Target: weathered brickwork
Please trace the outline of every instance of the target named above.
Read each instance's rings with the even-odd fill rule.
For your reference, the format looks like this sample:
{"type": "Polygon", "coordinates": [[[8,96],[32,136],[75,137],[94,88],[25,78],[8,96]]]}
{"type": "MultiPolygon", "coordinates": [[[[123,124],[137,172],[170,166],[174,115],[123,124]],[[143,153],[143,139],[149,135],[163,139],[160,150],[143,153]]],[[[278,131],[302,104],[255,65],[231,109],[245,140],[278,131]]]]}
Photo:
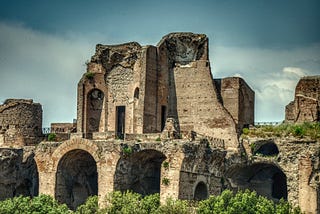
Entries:
{"type": "Polygon", "coordinates": [[[28,196],[34,196],[38,195],[38,173],[36,164],[34,158],[34,148],[26,147],[21,149],[0,148],[0,200],[20,195],[20,194],[28,196]]]}
{"type": "MultiPolygon", "coordinates": [[[[226,100],[226,107],[221,103],[211,73],[208,52],[208,39],[204,34],[181,33],[172,33],[162,38],[157,46],[147,46],[143,47],[134,42],[118,45],[97,45],[95,54],[88,64],[87,72],[80,81],[78,85],[78,102],[77,131],[90,138],[93,132],[114,132],[119,138],[124,138],[126,134],[159,133],[164,129],[167,121],[175,121],[174,138],[188,137],[191,132],[224,140],[226,147],[232,150],[238,147],[238,135],[244,125],[253,124],[254,93],[242,79],[235,78],[227,84],[227,79],[223,80],[223,86],[221,91],[226,100]],[[237,103],[237,111],[231,111],[233,101],[237,103]],[[233,96],[231,101],[229,94],[233,96]]],[[[162,135],[162,137],[171,137],[162,135]]]]}
{"type": "Polygon", "coordinates": [[[255,93],[246,83],[242,78],[236,77],[229,77],[222,79],[215,79],[217,89],[221,102],[223,105],[231,115],[237,125],[238,132],[240,133],[243,128],[253,124],[254,124],[254,101],[255,103],[254,97],[255,93]]]}
{"type": "MultiPolygon", "coordinates": [[[[255,138],[238,139],[242,128],[254,124],[254,92],[241,78],[231,77],[220,79],[212,79],[208,54],[208,39],[204,34],[181,33],[172,33],[162,38],[157,46],[142,46],[134,42],[118,45],[97,45],[95,54],[87,65],[87,71],[82,77],[78,85],[77,124],[55,123],[51,124],[51,131],[57,134],[56,142],[42,141],[41,125],[42,115],[41,105],[28,100],[7,100],[0,108],[0,200],[21,194],[33,196],[39,193],[52,195],[61,203],[66,203],[70,209],[75,209],[91,195],[98,195],[100,204],[105,204],[106,195],[115,190],[130,190],[145,195],[160,193],[161,203],[170,197],[174,199],[201,200],[220,193],[225,189],[251,189],[273,200],[284,198],[301,207],[307,213],[320,213],[320,141],[285,138],[259,139],[255,138]]],[[[292,110],[288,115],[301,115],[293,122],[308,120],[309,116],[314,114],[313,100],[319,100],[318,78],[303,78],[296,88],[296,97],[293,106],[300,104],[299,114],[292,110]],[[305,108],[312,113],[304,115],[305,108]],[[304,101],[312,100],[311,104],[304,101]]]]}
{"type": "Polygon", "coordinates": [[[286,107],[285,112],[285,121],[293,123],[310,122],[320,121],[320,76],[311,76],[309,77],[305,77],[301,78],[296,87],[295,92],[295,96],[294,101],[290,102],[286,107]]]}
{"type": "Polygon", "coordinates": [[[33,145],[39,143],[42,139],[42,108],[39,103],[35,103],[31,100],[17,99],[7,99],[0,107],[0,146],[7,146],[20,147],[26,145],[33,145]]]}

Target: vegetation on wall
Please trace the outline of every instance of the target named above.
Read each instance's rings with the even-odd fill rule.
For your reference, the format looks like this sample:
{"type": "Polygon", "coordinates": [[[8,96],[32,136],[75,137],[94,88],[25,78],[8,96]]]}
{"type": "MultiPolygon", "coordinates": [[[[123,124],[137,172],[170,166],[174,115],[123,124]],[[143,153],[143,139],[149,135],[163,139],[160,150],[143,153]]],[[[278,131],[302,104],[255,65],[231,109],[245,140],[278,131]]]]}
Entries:
{"type": "Polygon", "coordinates": [[[170,198],[160,205],[160,197],[159,193],[143,197],[139,194],[127,191],[125,192],[116,191],[107,196],[104,208],[99,208],[98,203],[98,196],[93,196],[89,197],[86,202],[78,207],[76,211],[69,210],[65,204],[60,205],[51,197],[46,195],[42,195],[33,198],[20,196],[12,199],[8,199],[0,202],[0,214],[28,213],[53,213],[62,214],[66,213],[70,214],[74,213],[79,214],[129,214],[177,214],[213,214],[217,213],[232,214],[242,213],[251,214],[297,214],[302,213],[298,207],[294,207],[290,204],[282,199],[277,203],[248,190],[236,194],[229,190],[224,190],[220,196],[211,196],[207,199],[199,202],[193,202],[182,200],[174,200],[170,198]]]}
{"type": "Polygon", "coordinates": [[[56,141],[56,134],[54,133],[50,133],[47,138],[49,142],[50,141],[56,141]]]}
{"type": "Polygon", "coordinates": [[[244,128],[242,133],[242,137],[247,137],[245,136],[254,137],[287,137],[291,136],[299,138],[304,138],[309,139],[316,140],[320,139],[320,122],[314,123],[304,122],[306,123],[298,124],[293,124],[283,123],[279,125],[275,126],[272,125],[258,126],[248,129],[249,128],[244,128]]]}
{"type": "Polygon", "coordinates": [[[93,79],[94,77],[94,73],[89,71],[85,73],[85,77],[89,79],[93,79]]]}

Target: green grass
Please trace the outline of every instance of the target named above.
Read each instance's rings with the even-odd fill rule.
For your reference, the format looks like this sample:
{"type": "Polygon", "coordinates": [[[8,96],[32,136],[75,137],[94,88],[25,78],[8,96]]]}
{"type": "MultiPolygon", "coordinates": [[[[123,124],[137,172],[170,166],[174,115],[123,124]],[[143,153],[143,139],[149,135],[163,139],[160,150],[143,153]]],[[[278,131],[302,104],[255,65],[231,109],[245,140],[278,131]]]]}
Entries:
{"type": "Polygon", "coordinates": [[[275,126],[270,125],[262,126],[257,126],[254,128],[250,129],[244,128],[243,131],[243,137],[249,136],[250,137],[284,137],[293,136],[299,138],[304,138],[309,139],[316,140],[320,139],[320,123],[310,123],[304,122],[306,123],[296,124],[291,124],[283,123],[279,125],[275,126]]]}

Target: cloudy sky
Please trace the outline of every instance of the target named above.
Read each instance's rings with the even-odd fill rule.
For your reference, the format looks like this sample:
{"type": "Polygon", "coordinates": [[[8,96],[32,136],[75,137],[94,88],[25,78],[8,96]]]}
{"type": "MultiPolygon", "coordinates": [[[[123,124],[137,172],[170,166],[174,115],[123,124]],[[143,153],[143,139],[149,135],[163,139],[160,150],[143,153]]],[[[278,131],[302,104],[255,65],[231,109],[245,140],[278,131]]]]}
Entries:
{"type": "Polygon", "coordinates": [[[85,71],[85,63],[94,52],[96,43],[112,44],[136,41],[143,45],[156,45],[166,33],[183,31],[206,34],[209,38],[210,46],[210,57],[213,76],[219,78],[230,76],[242,76],[256,93],[255,121],[282,121],[284,117],[284,107],[293,99],[295,85],[301,76],[320,75],[320,0],[204,0],[130,0],[93,0],[89,1],[73,0],[37,0],[0,0],[0,103],[9,98],[31,98],[43,105],[44,117],[44,126],[48,126],[52,122],[71,122],[76,116],[76,95],[77,83],[85,71]]]}

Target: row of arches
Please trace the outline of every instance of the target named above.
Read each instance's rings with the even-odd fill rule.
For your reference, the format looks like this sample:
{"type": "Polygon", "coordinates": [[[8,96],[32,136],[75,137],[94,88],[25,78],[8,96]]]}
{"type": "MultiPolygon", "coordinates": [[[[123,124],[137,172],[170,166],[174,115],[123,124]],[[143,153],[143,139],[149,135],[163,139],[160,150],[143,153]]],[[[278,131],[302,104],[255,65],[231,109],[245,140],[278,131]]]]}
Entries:
{"type": "MultiPolygon", "coordinates": [[[[81,147],[75,147],[59,157],[56,171],[55,198],[61,203],[66,203],[70,209],[76,209],[80,204],[84,203],[89,196],[94,195],[98,195],[98,172],[96,159],[91,153],[91,151],[87,151],[81,147]]],[[[129,190],[139,193],[144,196],[160,192],[161,183],[163,182],[161,176],[161,170],[163,170],[163,162],[167,158],[162,152],[152,149],[148,149],[137,152],[135,152],[128,156],[123,156],[118,160],[114,176],[114,190],[124,191],[129,190]]],[[[226,172],[226,176],[231,188],[240,189],[249,189],[257,191],[261,195],[274,199],[287,198],[287,189],[286,176],[279,167],[268,163],[257,163],[250,166],[232,167],[226,172]]],[[[202,180],[195,180],[187,186],[192,189],[192,197],[187,199],[198,200],[202,200],[207,198],[211,191],[207,182],[202,180]]],[[[34,196],[38,194],[38,186],[37,182],[31,181],[27,181],[18,188],[18,194],[34,196]]],[[[33,172],[36,176],[35,181],[38,181],[38,172],[33,172]]],[[[185,176],[180,176],[180,184],[182,181],[185,176]]],[[[29,159],[35,164],[34,160],[29,159]]]]}

